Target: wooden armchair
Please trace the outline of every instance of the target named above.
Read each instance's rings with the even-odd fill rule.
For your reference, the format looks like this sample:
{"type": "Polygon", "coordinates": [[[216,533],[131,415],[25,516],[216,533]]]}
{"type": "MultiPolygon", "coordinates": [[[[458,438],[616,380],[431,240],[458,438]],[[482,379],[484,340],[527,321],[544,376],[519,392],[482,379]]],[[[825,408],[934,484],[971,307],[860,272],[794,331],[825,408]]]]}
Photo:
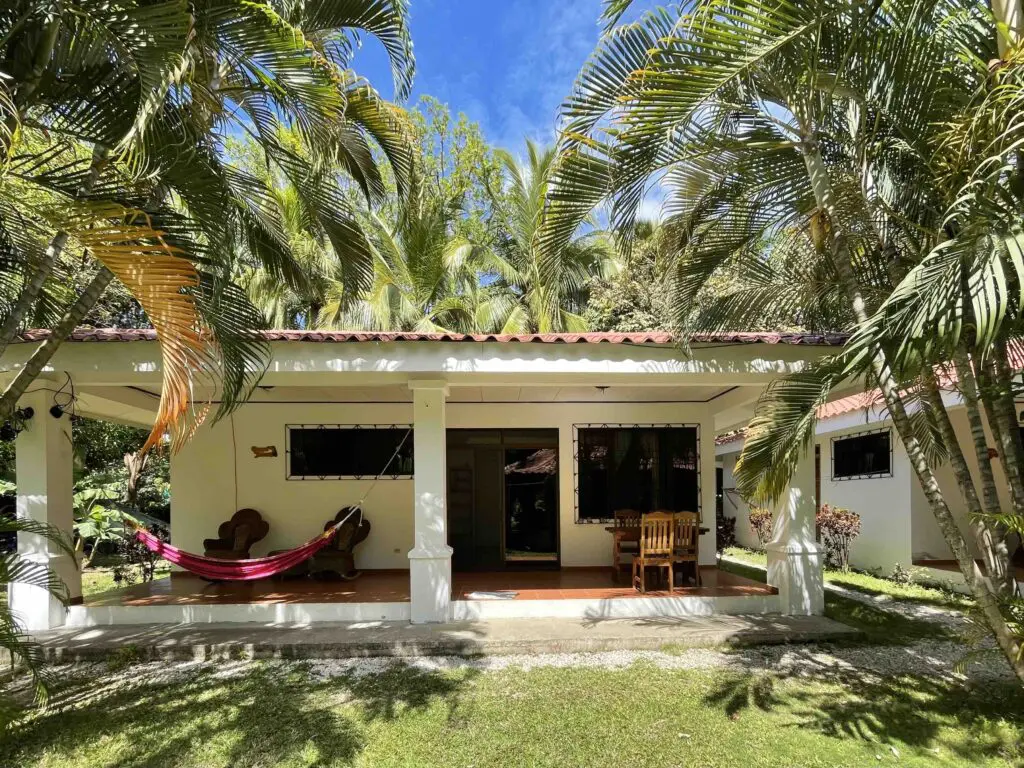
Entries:
{"type": "Polygon", "coordinates": [[[233,560],[249,559],[251,546],[264,538],[269,532],[269,525],[255,509],[245,508],[236,512],[231,519],[221,524],[218,529],[218,537],[204,540],[205,557],[233,560]]]}
{"type": "MultiPolygon", "coordinates": [[[[371,524],[359,512],[350,517],[338,530],[332,542],[313,557],[309,564],[309,573],[316,575],[334,575],[346,580],[356,579],[361,573],[354,566],[354,548],[367,538],[370,532],[371,524]]],[[[339,511],[335,517],[324,524],[324,531],[328,530],[349,514],[352,508],[346,507],[339,511]]]]}
{"type": "Polygon", "coordinates": [[[626,533],[631,534],[640,530],[641,513],[630,509],[614,510],[613,553],[613,578],[617,581],[619,577],[622,554],[633,555],[638,552],[638,540],[631,538],[627,538],[626,533]]]}
{"type": "Polygon", "coordinates": [[[649,567],[663,567],[667,569],[668,583],[670,592],[674,589],[673,566],[675,559],[674,547],[675,527],[675,515],[670,512],[650,512],[642,515],[640,528],[639,551],[633,558],[633,586],[646,594],[646,572],[649,567]]]}
{"type": "Polygon", "coordinates": [[[679,512],[674,514],[675,522],[675,530],[673,548],[673,560],[678,563],[693,563],[695,582],[698,588],[701,584],[701,579],[699,563],[699,549],[698,545],[699,537],[699,522],[697,513],[691,512],[679,512]]]}

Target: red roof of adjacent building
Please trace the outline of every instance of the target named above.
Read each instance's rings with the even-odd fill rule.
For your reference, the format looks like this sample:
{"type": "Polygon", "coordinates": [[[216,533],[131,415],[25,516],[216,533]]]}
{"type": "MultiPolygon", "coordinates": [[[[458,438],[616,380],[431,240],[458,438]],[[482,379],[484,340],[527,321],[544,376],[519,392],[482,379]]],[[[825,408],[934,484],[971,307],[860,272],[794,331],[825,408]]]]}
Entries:
{"type": "MultiPolygon", "coordinates": [[[[816,414],[819,420],[829,419],[849,413],[874,407],[886,408],[880,389],[876,388],[825,403],[818,407],[816,414]]],[[[952,366],[936,366],[935,371],[940,388],[944,391],[956,391],[958,379],[956,371],[952,366]]],[[[1017,341],[1011,341],[1008,346],[1008,361],[1014,371],[1024,370],[1024,344],[1017,341]]],[[[740,429],[716,437],[716,445],[722,445],[744,439],[746,429],[740,429]]]]}
{"type": "MultiPolygon", "coordinates": [[[[313,342],[320,343],[437,341],[444,342],[551,343],[602,343],[644,345],[669,345],[677,343],[681,338],[667,332],[647,332],[627,333],[605,332],[525,334],[481,334],[345,331],[266,330],[259,333],[267,341],[313,342]]],[[[794,344],[820,346],[842,346],[849,337],[844,334],[765,333],[750,332],[724,332],[712,334],[696,334],[688,338],[691,343],[710,344],[794,344]]],[[[101,329],[79,328],[72,333],[68,340],[78,342],[109,342],[152,341],[157,338],[153,329],[101,329]]],[[[50,335],[50,331],[45,329],[23,331],[18,340],[25,342],[42,341],[50,335]]]]}

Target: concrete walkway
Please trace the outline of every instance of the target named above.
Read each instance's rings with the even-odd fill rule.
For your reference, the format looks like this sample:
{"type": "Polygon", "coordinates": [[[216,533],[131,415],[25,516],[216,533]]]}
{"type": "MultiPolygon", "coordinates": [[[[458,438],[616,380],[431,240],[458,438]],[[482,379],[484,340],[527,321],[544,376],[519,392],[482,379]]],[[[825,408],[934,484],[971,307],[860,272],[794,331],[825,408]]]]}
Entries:
{"type": "Polygon", "coordinates": [[[749,616],[714,616],[710,617],[610,620],[501,620],[440,625],[413,625],[406,623],[317,624],[306,626],[256,626],[235,624],[143,625],[64,629],[37,634],[48,659],[55,662],[94,660],[118,653],[130,655],[132,659],[193,660],[256,658],[341,658],[383,656],[462,656],[558,653],[795,643],[857,637],[855,629],[823,617],[749,616]]]}

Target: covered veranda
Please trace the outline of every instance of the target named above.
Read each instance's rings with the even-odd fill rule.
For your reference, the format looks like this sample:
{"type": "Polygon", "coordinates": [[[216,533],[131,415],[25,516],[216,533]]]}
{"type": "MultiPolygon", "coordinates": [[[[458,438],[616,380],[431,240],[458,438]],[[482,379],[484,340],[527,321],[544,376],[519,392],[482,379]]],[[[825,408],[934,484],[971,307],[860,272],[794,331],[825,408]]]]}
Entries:
{"type": "MultiPolygon", "coordinates": [[[[69,612],[38,589],[18,586],[11,598],[30,629],[142,623],[405,621],[424,623],[478,619],[693,616],[720,614],[814,614],[822,611],[821,560],[814,538],[813,460],[803,461],[778,508],[767,586],[715,569],[715,434],[745,423],[766,384],[825,352],[830,339],[798,335],[730,334],[702,339],[685,353],[665,334],[603,334],[491,337],[285,332],[267,332],[273,360],[254,397],[230,419],[201,427],[190,445],[172,459],[172,544],[194,552],[236,508],[257,506],[268,518],[272,532],[265,549],[299,545],[340,507],[357,501],[370,484],[367,477],[299,478],[289,475],[289,430],[295,425],[389,425],[410,430],[415,471],[379,482],[364,504],[374,531],[355,557],[362,576],[354,581],[277,579],[244,584],[211,584],[184,573],[76,602],[69,612]],[[611,540],[602,520],[581,513],[580,433],[586,429],[690,429],[696,442],[695,461],[685,467],[694,477],[696,507],[705,525],[699,541],[701,582],[637,593],[627,579],[612,580],[611,540]],[[555,552],[551,563],[523,564],[508,556],[501,568],[453,568],[453,553],[486,546],[480,518],[472,544],[457,539],[449,469],[453,431],[474,432],[550,431],[558,458],[553,490],[555,552]],[[258,458],[256,448],[276,448],[274,458],[258,458]]],[[[71,448],[68,418],[49,415],[54,388],[69,377],[74,382],[77,414],[149,426],[160,397],[160,355],[151,333],[144,331],[80,331],[58,352],[44,378],[23,401],[36,414],[17,438],[18,514],[71,529],[71,448]]],[[[26,535],[18,544],[25,555],[54,566],[77,597],[82,591],[77,565],[26,535]]],[[[5,358],[6,374],[17,369],[27,351],[16,345],[5,358]]],[[[216,391],[196,395],[216,402],[216,391]]]]}

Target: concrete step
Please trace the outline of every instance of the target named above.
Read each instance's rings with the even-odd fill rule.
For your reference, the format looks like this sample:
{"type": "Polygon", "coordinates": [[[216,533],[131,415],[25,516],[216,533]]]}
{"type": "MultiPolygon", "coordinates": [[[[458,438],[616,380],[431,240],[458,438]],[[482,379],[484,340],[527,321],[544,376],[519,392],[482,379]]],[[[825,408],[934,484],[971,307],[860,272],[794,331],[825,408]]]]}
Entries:
{"type": "Polygon", "coordinates": [[[48,660],[54,662],[98,660],[115,656],[132,660],[219,660],[246,658],[321,658],[502,655],[629,650],[661,650],[694,647],[738,646],[829,641],[859,637],[857,630],[821,616],[801,617],[756,615],[644,619],[593,620],[542,620],[520,619],[429,625],[380,622],[294,626],[256,626],[237,624],[142,625],[64,629],[37,634],[48,660]]]}

